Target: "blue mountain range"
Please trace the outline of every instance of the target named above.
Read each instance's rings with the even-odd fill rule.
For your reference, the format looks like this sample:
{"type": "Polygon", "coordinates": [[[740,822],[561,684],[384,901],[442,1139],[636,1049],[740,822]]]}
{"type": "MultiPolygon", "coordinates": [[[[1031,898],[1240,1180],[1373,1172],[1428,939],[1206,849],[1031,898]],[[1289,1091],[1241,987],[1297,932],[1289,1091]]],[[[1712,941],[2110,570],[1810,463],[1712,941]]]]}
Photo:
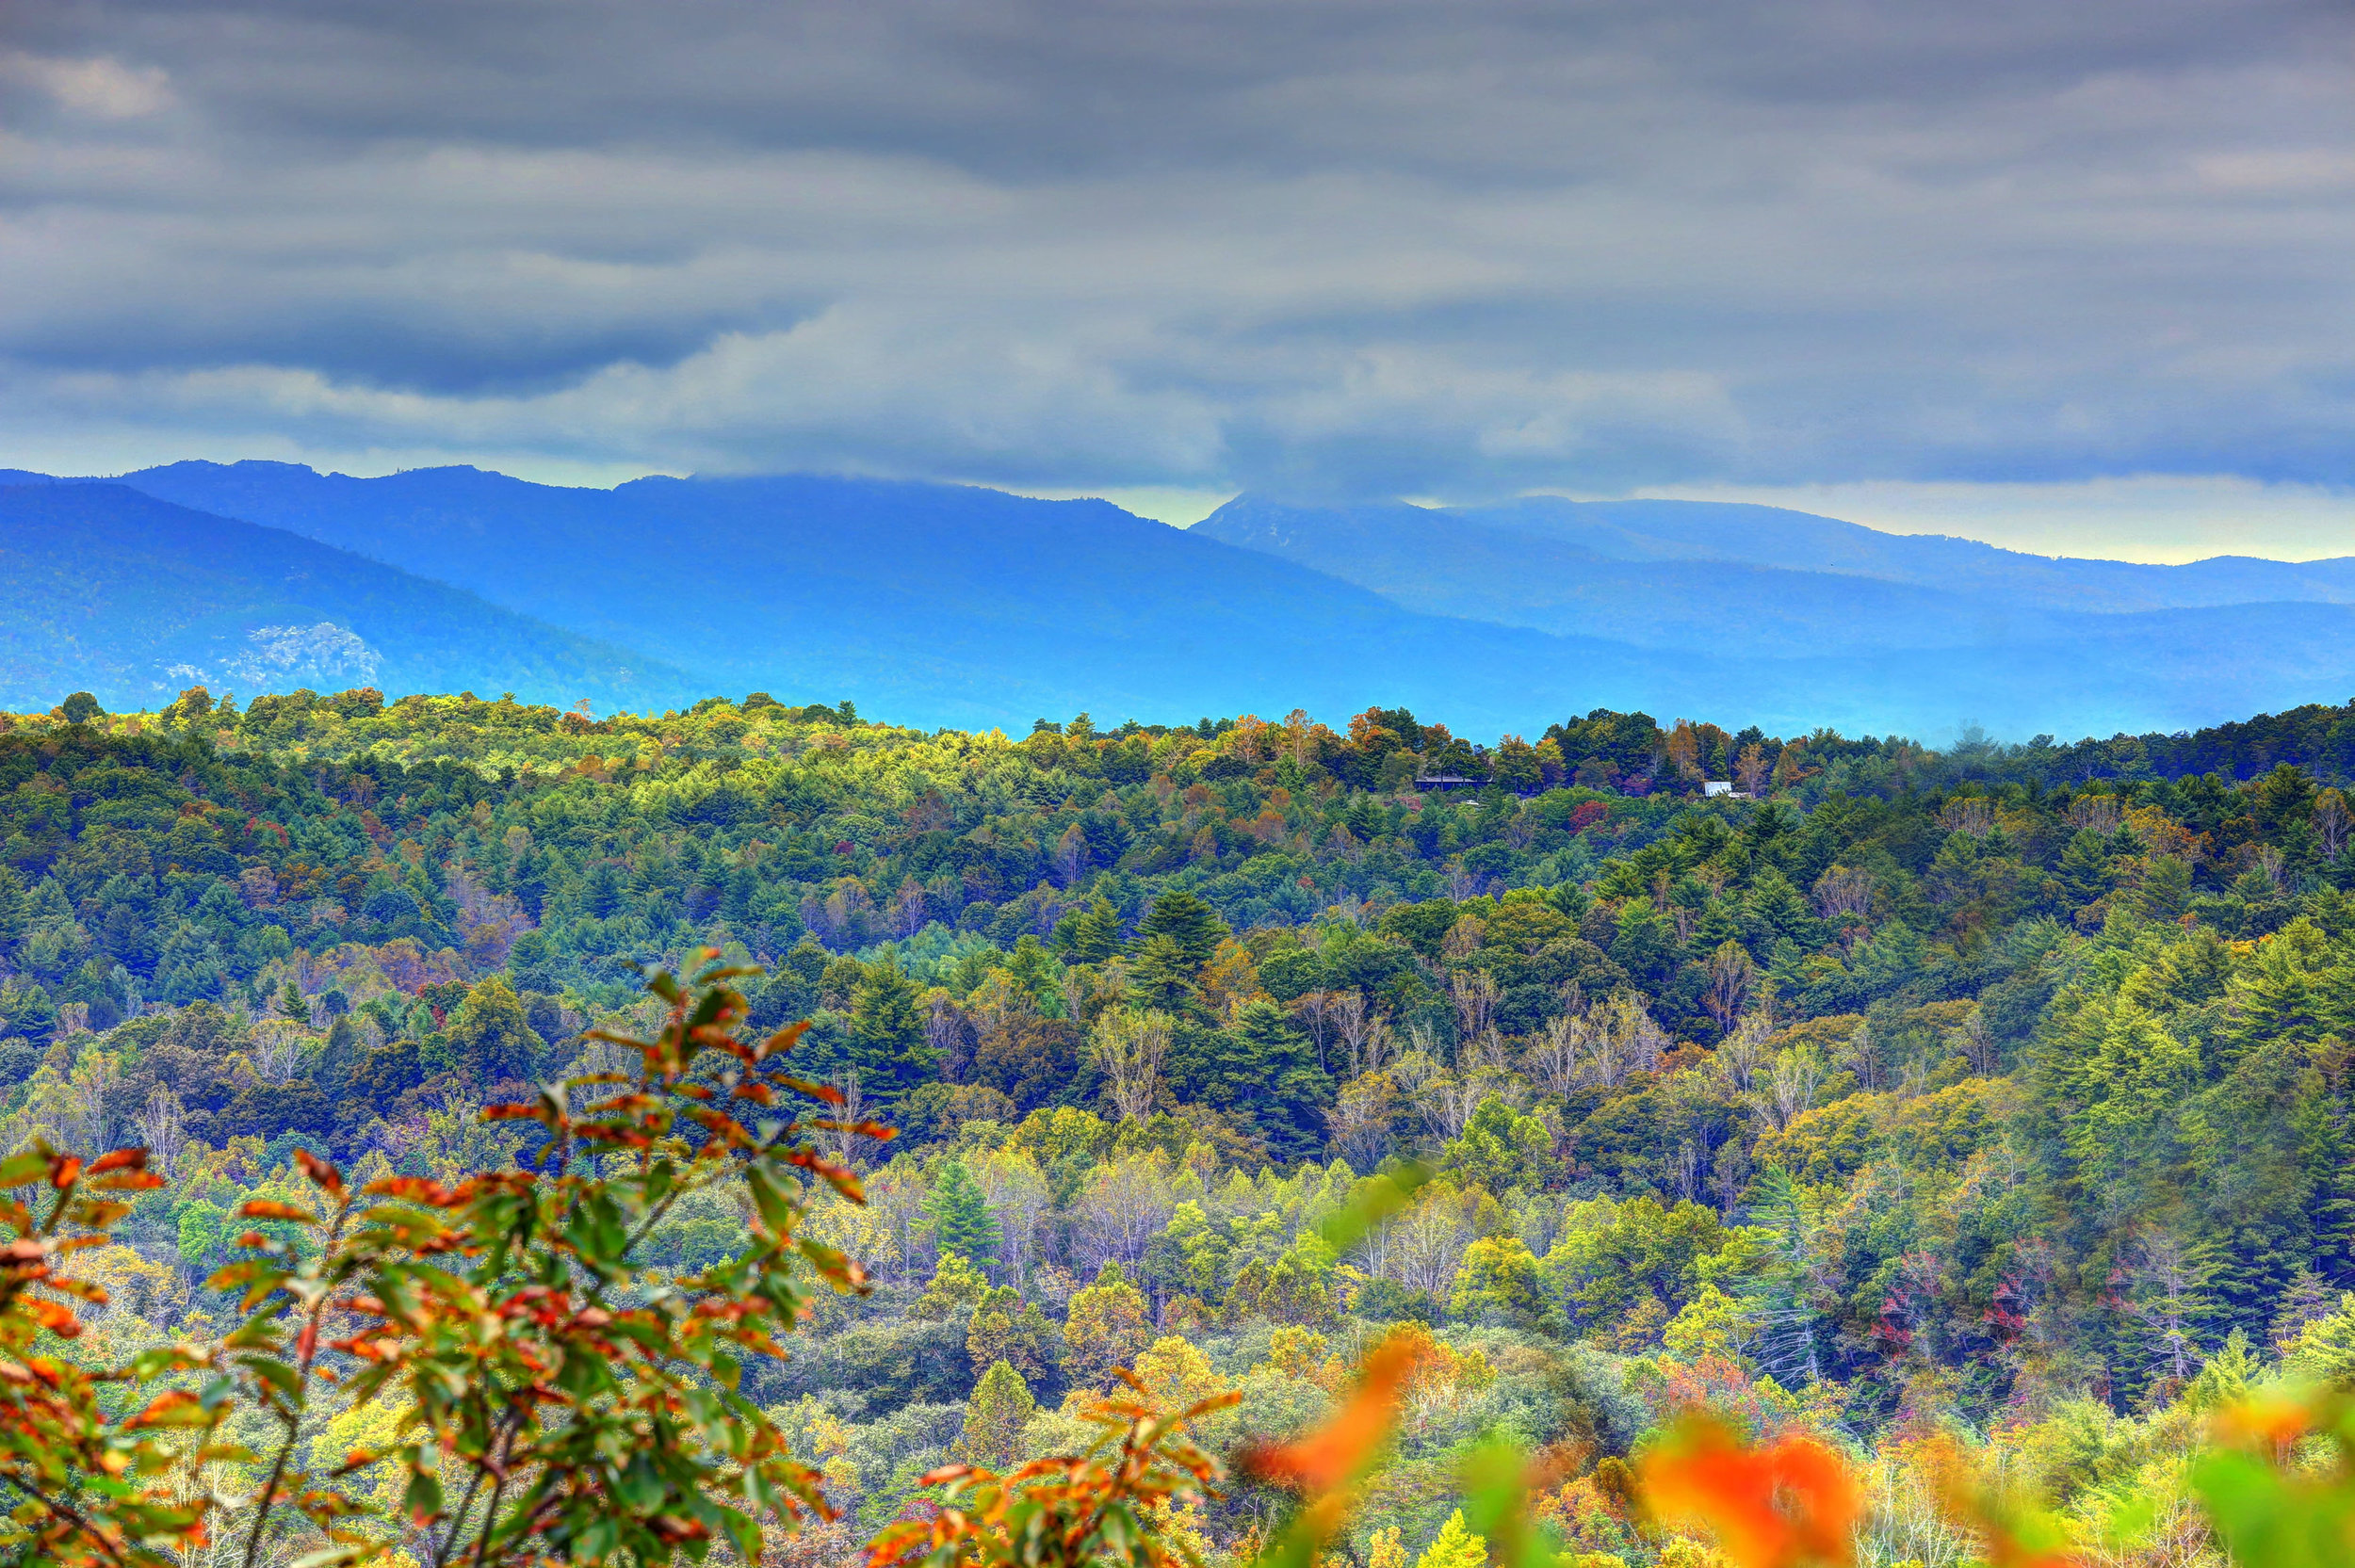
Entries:
{"type": "Polygon", "coordinates": [[[360,478],[252,461],[176,463],[99,482],[0,471],[0,705],[44,706],[80,687],[111,704],[149,704],[192,668],[250,692],[228,666],[317,686],[372,654],[381,685],[646,708],[757,688],[792,702],[853,700],[869,715],[915,724],[1015,728],[1087,710],[1100,724],[1303,707],[1332,722],[1371,704],[1408,706],[1483,737],[1609,707],[1770,728],[1936,736],[1970,720],[2009,736],[2169,731],[2355,690],[2355,561],[2218,560],[2174,567],[2038,558],[1961,540],[1896,536],[1800,512],[1713,503],[1529,500],[1486,508],[1291,507],[1245,495],[1184,531],[1093,501],[1043,501],[966,487],[820,477],[642,479],[604,491],[540,485],[466,467],[360,478]],[[89,606],[75,638],[51,639],[60,592],[89,606]]]}

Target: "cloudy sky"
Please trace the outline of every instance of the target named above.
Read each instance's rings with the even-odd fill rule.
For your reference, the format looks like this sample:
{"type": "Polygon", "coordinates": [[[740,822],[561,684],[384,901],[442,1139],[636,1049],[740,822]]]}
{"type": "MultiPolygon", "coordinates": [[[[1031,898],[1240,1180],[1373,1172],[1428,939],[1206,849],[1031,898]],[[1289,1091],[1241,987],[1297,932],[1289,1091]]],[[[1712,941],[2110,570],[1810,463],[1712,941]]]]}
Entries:
{"type": "Polygon", "coordinates": [[[577,483],[657,472],[819,470],[971,480],[1041,493],[1106,493],[1182,521],[1238,490],[1467,500],[1531,491],[1769,497],[1897,526],[2164,559],[2235,547],[2284,555],[2355,554],[2355,20],[2341,0],[414,0],[7,1],[0,30],[0,464],[96,473],[186,456],[288,458],[365,473],[457,460],[577,483]]]}

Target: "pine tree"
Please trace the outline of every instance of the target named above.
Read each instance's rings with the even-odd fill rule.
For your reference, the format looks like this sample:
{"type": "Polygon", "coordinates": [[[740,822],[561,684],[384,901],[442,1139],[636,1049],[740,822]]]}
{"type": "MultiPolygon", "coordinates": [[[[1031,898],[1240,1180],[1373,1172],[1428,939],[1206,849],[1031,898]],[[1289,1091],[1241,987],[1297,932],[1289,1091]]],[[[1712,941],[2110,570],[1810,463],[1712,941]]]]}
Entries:
{"type": "Polygon", "coordinates": [[[1023,1431],[1036,1411],[1036,1400],[1023,1377],[1005,1360],[994,1362],[982,1378],[968,1402],[963,1431],[951,1449],[951,1457],[960,1462],[1000,1471],[1010,1468],[1020,1453],[1023,1431]]]}
{"type": "Polygon", "coordinates": [[[1068,963],[1100,962],[1117,953],[1121,945],[1119,913],[1109,901],[1099,897],[1086,909],[1067,915],[1055,926],[1052,940],[1068,963]]]}
{"type": "Polygon", "coordinates": [[[1129,966],[1129,987],[1132,997],[1145,1008],[1177,1017],[1200,1015],[1203,1010],[1194,980],[1199,966],[1189,962],[1184,948],[1164,931],[1147,937],[1134,948],[1129,966]]]}
{"type": "Polygon", "coordinates": [[[2074,835],[2065,849],[2053,875],[2064,906],[2072,911],[2094,902],[2111,889],[2106,837],[2087,828],[2074,835]]]}
{"type": "Polygon", "coordinates": [[[933,1221],[936,1244],[943,1253],[953,1252],[987,1269],[999,1266],[996,1251],[1001,1238],[1000,1227],[985,1197],[962,1160],[950,1160],[943,1170],[926,1205],[933,1221]]]}
{"type": "Polygon", "coordinates": [[[1031,934],[1025,932],[1007,954],[1004,969],[1010,980],[1027,994],[1043,1009],[1053,1009],[1059,997],[1060,966],[1052,954],[1031,934]]]}
{"type": "Polygon", "coordinates": [[[1226,1103],[1248,1107],[1268,1145],[1270,1156],[1279,1166],[1289,1167],[1320,1156],[1326,1141],[1325,1111],[1335,1101],[1336,1086],[1332,1076],[1318,1066],[1312,1043],[1286,1011],[1263,997],[1240,1008],[1229,1034],[1236,1043],[1236,1091],[1226,1103]]]}
{"type": "Polygon", "coordinates": [[[849,1028],[853,1059],[861,1072],[868,1092],[887,1107],[932,1077],[933,1053],[927,1043],[919,990],[888,957],[883,962],[869,967],[853,991],[849,1028]]]}
{"type": "Polygon", "coordinates": [[[1220,941],[1229,934],[1229,929],[1206,902],[1181,889],[1172,889],[1161,895],[1138,928],[1139,938],[1148,941],[1155,936],[1168,936],[1177,946],[1192,970],[1198,971],[1215,952],[1220,941]]]}

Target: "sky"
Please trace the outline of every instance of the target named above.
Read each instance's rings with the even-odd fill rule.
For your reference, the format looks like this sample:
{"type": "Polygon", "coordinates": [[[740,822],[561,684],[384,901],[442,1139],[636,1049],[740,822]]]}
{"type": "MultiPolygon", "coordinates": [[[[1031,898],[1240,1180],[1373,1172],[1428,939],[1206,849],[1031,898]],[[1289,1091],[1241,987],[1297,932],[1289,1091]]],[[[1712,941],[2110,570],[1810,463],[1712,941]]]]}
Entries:
{"type": "Polygon", "coordinates": [[[0,465],[96,474],[187,457],[289,459],[361,474],[458,461],[559,482],[607,483],[643,473],[839,472],[970,481],[1039,494],[1101,494],[1181,524],[1237,493],[1474,502],[1522,493],[1747,498],[2053,552],[2175,560],[2229,550],[2299,558],[2355,553],[2355,25],[2341,0],[473,0],[9,1],[0,10],[0,465]]]}

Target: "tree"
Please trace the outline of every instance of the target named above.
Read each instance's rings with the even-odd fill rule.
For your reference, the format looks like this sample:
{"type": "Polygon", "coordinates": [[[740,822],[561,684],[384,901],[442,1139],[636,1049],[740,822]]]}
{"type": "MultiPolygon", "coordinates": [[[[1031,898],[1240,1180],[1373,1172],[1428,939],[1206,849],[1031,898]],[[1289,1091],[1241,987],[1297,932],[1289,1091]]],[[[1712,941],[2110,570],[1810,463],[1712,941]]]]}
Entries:
{"type": "Polygon", "coordinates": [[[65,721],[74,724],[85,724],[97,718],[104,716],[105,710],[92,695],[86,691],[77,691],[69,695],[56,711],[65,721]]]}
{"type": "Polygon", "coordinates": [[[1486,1540],[1469,1530],[1462,1510],[1458,1509],[1451,1514],[1437,1537],[1416,1560],[1415,1568],[1486,1568],[1487,1558],[1486,1540]]]}
{"type": "Polygon", "coordinates": [[[1048,1381],[1055,1371],[1051,1343],[1055,1331],[1035,1303],[1025,1302],[1014,1288],[1002,1286],[990,1290],[975,1307],[967,1328],[966,1350],[977,1375],[996,1361],[1009,1362],[1026,1380],[1035,1383],[1048,1381]]]}
{"type": "Polygon", "coordinates": [[[1159,1091],[1161,1071],[1171,1040],[1171,1020],[1166,1013],[1120,1008],[1105,1010],[1090,1032],[1088,1042],[1090,1059],[1103,1075],[1118,1121],[1141,1121],[1149,1116],[1159,1091]]]}
{"type": "Polygon", "coordinates": [[[2122,1306],[2127,1315],[2141,1325],[2153,1372],[2179,1384],[2198,1370],[2204,1357],[2200,1346],[2202,1325],[2216,1309],[2207,1288],[2217,1269],[2211,1248],[2186,1243],[2173,1229],[2149,1222],[2137,1231],[2127,1249],[2122,1306]]]}
{"type": "Polygon", "coordinates": [[[1152,1342],[1153,1335],[1143,1295],[1130,1283],[1118,1262],[1106,1262],[1094,1284],[1073,1293],[1063,1333],[1064,1371],[1075,1385],[1110,1386],[1114,1369],[1127,1369],[1152,1342]]]}
{"type": "Polygon", "coordinates": [[[1161,1411],[1173,1414],[1220,1394],[1224,1382],[1201,1349],[1183,1337],[1172,1335],[1159,1338],[1137,1356],[1132,1369],[1148,1400],[1161,1411]]]}
{"type": "Polygon", "coordinates": [[[1480,1099],[1457,1138],[1447,1142],[1443,1158],[1446,1168],[1499,1195],[1514,1188],[1534,1193],[1542,1187],[1551,1159],[1551,1137],[1539,1118],[1517,1114],[1500,1094],[1490,1092],[1480,1099]]]}
{"type": "Polygon", "coordinates": [[[998,1248],[1001,1238],[999,1223],[983,1192],[962,1159],[950,1159],[942,1170],[926,1204],[933,1222],[935,1244],[945,1253],[955,1253],[986,1269],[999,1267],[998,1248]]]}
{"type": "Polygon", "coordinates": [[[1154,937],[1168,937],[1182,956],[1189,971],[1198,971],[1213,956],[1221,940],[1229,934],[1228,929],[1209,905],[1181,888],[1162,892],[1137,929],[1140,939],[1149,943],[1154,937]]]}
{"type": "Polygon", "coordinates": [[[1706,1282],[1662,1332],[1662,1347],[1670,1355],[1689,1364],[1710,1356],[1740,1364],[1755,1328],[1744,1304],[1719,1288],[1713,1282],[1706,1282]]]}
{"type": "Polygon", "coordinates": [[[1129,962],[1131,994],[1148,1009],[1170,1015],[1201,1016],[1201,1004],[1196,983],[1199,965],[1191,962],[1181,945],[1166,932],[1157,932],[1143,939],[1132,950],[1129,962]]]}
{"type": "Polygon", "coordinates": [[[2328,788],[2321,791],[2315,800],[2312,814],[2314,828],[2327,860],[2334,863],[2347,845],[2351,827],[2355,827],[2355,813],[2350,813],[2344,792],[2336,788],[2328,788]]]}
{"type": "Polygon", "coordinates": [[[2302,1377],[2327,1382],[2343,1390],[2355,1390],[2355,1293],[2341,1294],[2336,1308],[2303,1323],[2297,1337],[2284,1349],[2284,1367],[2302,1377]]]}
{"type": "Polygon", "coordinates": [[[1239,1009],[1229,1033],[1236,1046],[1237,1091],[1226,1103],[1246,1107],[1267,1142],[1270,1156],[1284,1167],[1318,1157],[1326,1139],[1325,1111],[1335,1101],[1336,1087],[1330,1075],[1321,1068],[1307,1035],[1284,1010],[1263,995],[1239,1009]]]}
{"type": "Polygon", "coordinates": [[[2112,888],[2108,837],[2088,828],[2080,831],[2070,840],[2055,870],[2055,881],[2066,908],[2074,910],[2092,904],[2112,888]]]}
{"type": "Polygon", "coordinates": [[[854,1060],[861,1070],[865,1090],[878,1105],[887,1107],[931,1077],[934,1058],[928,1040],[922,993],[888,956],[883,962],[869,966],[853,991],[849,1028],[854,1060]]]}
{"type": "Polygon", "coordinates": [[[976,1179],[997,1220],[1002,1249],[1003,1268],[1017,1285],[1028,1278],[1034,1239],[1042,1220],[1053,1205],[1053,1195],[1034,1154],[1027,1148],[1015,1147],[976,1156],[976,1179]]]}
{"type": "Polygon", "coordinates": [[[1171,1189],[1171,1163],[1159,1148],[1146,1153],[1126,1155],[1089,1170],[1071,1208],[1077,1222],[1077,1238],[1087,1256],[1131,1265],[1140,1261],[1151,1240],[1168,1221],[1176,1201],[1171,1189]]]}
{"type": "Polygon", "coordinates": [[[1743,794],[1756,797],[1768,777],[1770,767],[1762,746],[1755,742],[1743,748],[1735,766],[1736,780],[1743,794]]]}
{"type": "Polygon", "coordinates": [[[2193,890],[2190,865],[2175,855],[2160,855],[2152,859],[2136,894],[2138,907],[2145,917],[2157,922],[2171,923],[2176,922],[2189,906],[2193,890]]]}
{"type": "Polygon", "coordinates": [[[169,1085],[159,1079],[152,1085],[140,1112],[138,1129],[141,1141],[148,1151],[151,1164],[168,1179],[175,1174],[181,1151],[187,1146],[184,1102],[169,1085]]]}
{"type": "Polygon", "coordinates": [[[1372,1173],[1389,1157],[1392,1143],[1392,1124],[1398,1096],[1395,1082],[1384,1073],[1368,1073],[1349,1081],[1338,1091],[1334,1105],[1324,1112],[1332,1145],[1355,1171],[1372,1173]]]}
{"type": "Polygon", "coordinates": [[[504,975],[492,975],[469,989],[447,1031],[463,1057],[469,1081],[484,1086],[513,1080],[530,1080],[536,1073],[543,1043],[530,1026],[521,1001],[504,975]]]}
{"type": "Polygon", "coordinates": [[[1006,1360],[998,1360],[988,1366],[970,1398],[961,1435],[951,1448],[951,1457],[958,1462],[1000,1469],[1009,1467],[1020,1455],[1023,1433],[1036,1411],[1036,1402],[1025,1379],[1006,1360]]]}
{"type": "Polygon", "coordinates": [[[910,1310],[912,1316],[939,1322],[965,1317],[988,1296],[990,1285],[974,1263],[957,1252],[945,1250],[939,1254],[933,1277],[910,1310]]]}
{"type": "Polygon", "coordinates": [[[1097,963],[1115,956],[1121,946],[1119,913],[1108,900],[1098,897],[1086,909],[1066,915],[1055,925],[1051,940],[1067,963],[1097,963]]]}
{"type": "Polygon", "coordinates": [[[1538,1260],[1517,1236],[1481,1237],[1469,1247],[1451,1288],[1450,1312],[1477,1321],[1499,1321],[1534,1333],[1558,1327],[1559,1315],[1546,1299],[1540,1280],[1538,1260]]]}
{"type": "Polygon", "coordinates": [[[1707,984],[1703,1002],[1722,1031],[1730,1029],[1734,1019],[1742,1014],[1756,978],[1756,967],[1747,951],[1737,942],[1729,938],[1713,952],[1707,966],[1707,984]]]}

